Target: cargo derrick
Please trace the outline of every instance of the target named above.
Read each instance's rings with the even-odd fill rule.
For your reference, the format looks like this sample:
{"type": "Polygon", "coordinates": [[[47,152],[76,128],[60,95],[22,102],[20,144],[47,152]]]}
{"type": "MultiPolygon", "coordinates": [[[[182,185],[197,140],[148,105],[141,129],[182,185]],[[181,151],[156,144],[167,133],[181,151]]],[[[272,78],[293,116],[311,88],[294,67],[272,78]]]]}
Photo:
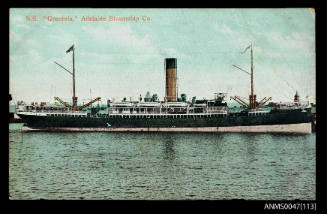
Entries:
{"type": "Polygon", "coordinates": [[[73,90],[72,105],[71,105],[66,102],[65,102],[58,97],[55,97],[55,99],[67,107],[71,110],[75,111],[79,111],[97,101],[101,99],[100,97],[94,99],[87,103],[82,106],[78,107],[77,104],[77,100],[78,100],[76,96],[75,95],[75,60],[74,53],[75,49],[73,44],[66,52],[67,53],[69,53],[71,50],[72,52],[73,72],[70,71],[63,66],[56,62],[53,62],[65,70],[70,74],[72,75],[73,83],[73,90]]]}
{"type": "Polygon", "coordinates": [[[268,98],[268,99],[265,97],[258,103],[257,108],[263,107],[262,106],[270,100],[273,98],[271,97],[268,98]]]}
{"type": "Polygon", "coordinates": [[[58,97],[54,97],[54,99],[58,101],[68,108],[70,109],[73,107],[71,105],[66,102],[62,100],[58,97]]]}
{"type": "Polygon", "coordinates": [[[86,104],[82,105],[84,106],[77,107],[77,110],[81,110],[86,107],[97,101],[101,100],[101,97],[98,97],[94,99],[86,104]]]}
{"type": "Polygon", "coordinates": [[[230,99],[231,98],[237,102],[241,105],[248,108],[249,107],[247,103],[237,96],[232,97],[231,95],[230,99]]]}

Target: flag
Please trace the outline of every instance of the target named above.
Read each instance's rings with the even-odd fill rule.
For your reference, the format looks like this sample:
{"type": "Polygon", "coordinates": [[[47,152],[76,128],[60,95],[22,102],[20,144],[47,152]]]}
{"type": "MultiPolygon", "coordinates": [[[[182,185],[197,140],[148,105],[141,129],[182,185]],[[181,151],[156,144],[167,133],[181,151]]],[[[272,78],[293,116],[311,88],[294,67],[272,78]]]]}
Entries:
{"type": "Polygon", "coordinates": [[[65,52],[67,53],[73,50],[74,50],[74,45],[73,45],[65,52]]]}
{"type": "Polygon", "coordinates": [[[248,50],[246,49],[248,49],[252,46],[252,44],[246,48],[243,52],[240,53],[243,54],[248,50]]]}

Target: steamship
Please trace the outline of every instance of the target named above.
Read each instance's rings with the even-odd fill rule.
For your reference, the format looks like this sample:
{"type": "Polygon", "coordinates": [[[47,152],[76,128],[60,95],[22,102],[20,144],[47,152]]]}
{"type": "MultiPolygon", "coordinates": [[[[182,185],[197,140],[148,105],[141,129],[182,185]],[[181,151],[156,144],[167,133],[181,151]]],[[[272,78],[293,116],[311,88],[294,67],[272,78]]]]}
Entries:
{"type": "Polygon", "coordinates": [[[155,94],[151,96],[149,91],[144,98],[140,97],[139,101],[127,101],[125,97],[121,102],[115,102],[108,100],[106,106],[91,105],[102,98],[96,98],[88,103],[83,105],[78,105],[75,93],[75,77],[74,54],[75,49],[73,44],[65,53],[72,52],[73,70],[72,72],[56,62],[54,62],[73,76],[73,91],[72,104],[66,102],[57,97],[54,98],[62,105],[55,105],[37,104],[33,103],[29,105],[22,102],[17,106],[17,115],[24,120],[24,130],[29,131],[40,131],[44,130],[49,131],[147,131],[154,132],[158,131],[179,132],[289,132],[310,133],[312,117],[310,102],[300,102],[298,93],[296,93],[293,102],[283,103],[277,103],[271,102],[266,104],[271,98],[265,98],[258,102],[256,100],[256,96],[253,91],[253,54],[252,45],[246,49],[251,49],[251,74],[251,93],[249,96],[249,102],[244,101],[241,97],[235,96],[229,97],[240,104],[243,107],[236,111],[228,106],[225,100],[227,93],[215,93],[213,99],[197,99],[194,96],[191,101],[187,101],[186,93],[178,97],[176,84],[177,76],[177,58],[168,58],[164,59],[166,74],[165,72],[166,80],[165,97],[163,101],[158,100],[158,96],[155,94]]]}

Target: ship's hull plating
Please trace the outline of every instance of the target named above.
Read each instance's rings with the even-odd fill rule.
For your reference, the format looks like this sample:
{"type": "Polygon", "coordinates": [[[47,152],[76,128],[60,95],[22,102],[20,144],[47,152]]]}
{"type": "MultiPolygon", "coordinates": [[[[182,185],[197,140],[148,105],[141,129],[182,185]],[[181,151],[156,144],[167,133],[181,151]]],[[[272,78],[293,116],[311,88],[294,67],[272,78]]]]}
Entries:
{"type": "Polygon", "coordinates": [[[240,126],[224,127],[210,127],[180,128],[137,128],[94,128],[87,128],[65,127],[55,127],[37,128],[33,128],[23,127],[22,131],[51,131],[58,132],[56,131],[65,132],[77,131],[90,132],[99,132],[97,131],[106,132],[257,132],[280,133],[302,133],[306,134],[312,132],[312,128],[311,123],[300,123],[298,124],[271,125],[240,126]]]}
{"type": "Polygon", "coordinates": [[[235,115],[231,114],[225,115],[219,115],[185,116],[175,115],[174,118],[166,118],[162,116],[147,115],[151,118],[134,117],[127,115],[123,116],[107,117],[55,117],[51,116],[19,115],[26,123],[28,127],[36,129],[61,130],[75,130],[80,131],[84,130],[89,131],[95,130],[106,131],[179,131],[235,131],[239,130],[240,132],[247,131],[256,131],[269,132],[269,130],[275,130],[277,133],[288,128],[293,124],[310,124],[311,127],[312,114],[310,112],[292,111],[287,112],[278,112],[259,115],[235,115]]]}

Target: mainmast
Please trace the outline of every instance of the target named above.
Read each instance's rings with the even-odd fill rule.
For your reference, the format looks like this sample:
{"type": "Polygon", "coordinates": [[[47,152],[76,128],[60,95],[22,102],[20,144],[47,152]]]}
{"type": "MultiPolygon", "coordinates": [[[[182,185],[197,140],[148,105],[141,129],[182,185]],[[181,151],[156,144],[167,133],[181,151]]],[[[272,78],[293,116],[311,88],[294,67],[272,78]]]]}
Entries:
{"type": "Polygon", "coordinates": [[[256,107],[256,95],[254,95],[253,79],[253,54],[252,43],[251,45],[251,93],[249,97],[250,105],[250,109],[255,109],[256,107]]]}
{"type": "Polygon", "coordinates": [[[253,97],[254,92],[253,94],[253,53],[252,44],[251,47],[251,94],[253,97]]]}
{"type": "Polygon", "coordinates": [[[236,97],[230,97],[233,99],[243,106],[244,106],[250,109],[256,109],[261,108],[264,104],[270,100],[271,100],[271,97],[267,99],[265,96],[257,105],[256,99],[256,95],[254,94],[253,77],[254,72],[253,71],[253,53],[252,44],[246,48],[242,53],[243,55],[250,47],[251,49],[251,71],[250,73],[243,69],[235,65],[232,65],[235,67],[250,75],[251,77],[251,89],[249,97],[249,104],[248,104],[239,97],[235,96],[236,97]]]}

